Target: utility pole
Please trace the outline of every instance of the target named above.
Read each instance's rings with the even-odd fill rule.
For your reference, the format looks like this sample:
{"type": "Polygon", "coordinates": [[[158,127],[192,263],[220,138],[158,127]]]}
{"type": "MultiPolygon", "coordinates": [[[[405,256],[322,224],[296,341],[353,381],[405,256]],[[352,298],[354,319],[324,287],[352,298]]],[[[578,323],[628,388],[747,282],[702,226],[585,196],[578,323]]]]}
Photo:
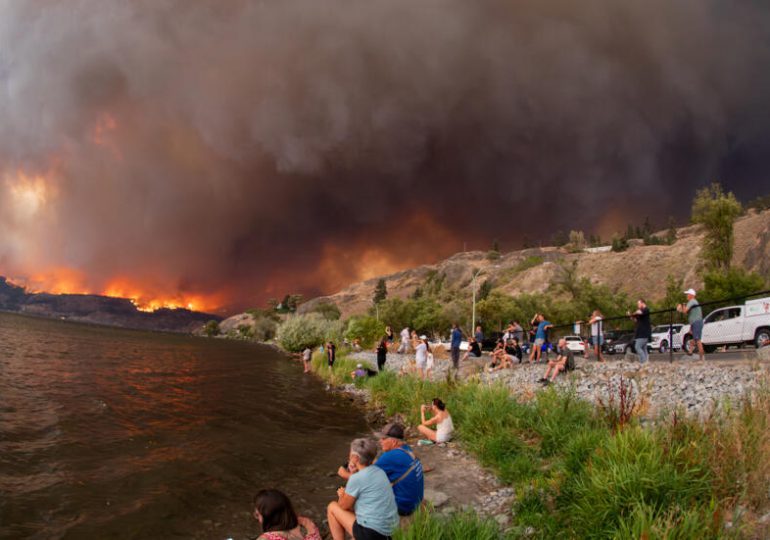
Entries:
{"type": "Polygon", "coordinates": [[[475,330],[476,326],[476,284],[475,286],[477,276],[481,273],[482,269],[478,269],[474,274],[471,281],[472,285],[472,325],[470,331],[471,335],[474,335],[475,330]]]}

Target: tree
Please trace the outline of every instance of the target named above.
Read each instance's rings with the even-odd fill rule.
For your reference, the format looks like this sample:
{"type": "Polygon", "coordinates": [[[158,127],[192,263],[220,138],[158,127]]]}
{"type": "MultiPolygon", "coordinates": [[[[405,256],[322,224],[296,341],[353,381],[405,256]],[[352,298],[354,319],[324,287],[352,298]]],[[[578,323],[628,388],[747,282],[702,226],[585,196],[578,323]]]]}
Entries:
{"type": "Polygon", "coordinates": [[[528,235],[524,235],[523,240],[523,249],[529,249],[535,247],[534,243],[528,235]]]}
{"type": "Polygon", "coordinates": [[[491,249],[487,253],[486,258],[491,261],[499,260],[501,256],[499,244],[498,239],[494,239],[492,243],[491,249]]]}
{"type": "Polygon", "coordinates": [[[328,320],[336,320],[340,319],[341,315],[340,309],[334,302],[326,300],[327,301],[321,301],[310,311],[314,313],[319,313],[323,317],[328,320]]]}
{"type": "Polygon", "coordinates": [[[580,287],[580,280],[578,277],[578,271],[577,269],[578,261],[574,260],[571,264],[566,262],[561,262],[559,265],[559,271],[553,282],[556,289],[568,293],[572,300],[576,299],[579,293],[580,287]]]}
{"type": "Polygon", "coordinates": [[[380,278],[377,283],[375,287],[373,297],[373,301],[375,304],[379,304],[387,298],[388,293],[386,283],[384,278],[380,278]]]}
{"type": "Polygon", "coordinates": [[[478,290],[477,297],[479,301],[486,299],[492,290],[493,288],[493,283],[489,280],[485,280],[481,285],[478,290]]]}
{"type": "Polygon", "coordinates": [[[341,340],[343,328],[343,324],[339,321],[328,321],[315,312],[311,314],[297,315],[290,316],[277,327],[276,334],[276,340],[285,350],[293,352],[301,351],[307,347],[313,348],[328,340],[337,342],[341,340]]]}
{"type": "Polygon", "coordinates": [[[669,226],[668,230],[666,234],[666,242],[668,245],[672,245],[676,242],[677,238],[677,231],[675,222],[673,217],[669,217],[669,226]]]}
{"type": "Polygon", "coordinates": [[[709,186],[697,191],[692,206],[692,223],[702,224],[706,230],[703,251],[704,260],[708,269],[719,269],[726,270],[730,268],[734,242],[733,229],[734,220],[742,214],[742,206],[732,192],[724,193],[720,184],[715,182],[709,186]]]}
{"type": "Polygon", "coordinates": [[[348,321],[345,333],[345,337],[350,340],[359,339],[363,347],[369,347],[373,346],[375,342],[384,337],[385,333],[385,325],[374,317],[366,315],[351,317],[348,321]]]}
{"type": "Polygon", "coordinates": [[[731,268],[727,270],[710,270],[705,272],[703,276],[704,282],[704,286],[702,292],[698,296],[699,301],[704,302],[731,299],[738,299],[747,295],[763,290],[766,285],[765,280],[757,273],[749,272],[740,268],[731,268]]]}
{"type": "Polygon", "coordinates": [[[552,244],[556,247],[561,247],[567,244],[569,240],[568,234],[562,230],[558,230],[552,237],[552,244]]]}
{"type": "Polygon", "coordinates": [[[212,337],[216,336],[220,334],[220,328],[219,323],[215,320],[209,320],[204,327],[204,332],[208,337],[212,337]]]}
{"type": "Polygon", "coordinates": [[[611,250],[614,252],[621,252],[626,250],[629,248],[629,244],[627,238],[625,237],[614,236],[612,240],[611,250]]]}
{"type": "Polygon", "coordinates": [[[678,304],[684,302],[686,299],[683,292],[684,288],[684,283],[682,278],[677,279],[673,275],[669,274],[666,280],[666,293],[660,304],[660,309],[669,309],[674,307],[678,304]]]}
{"type": "Polygon", "coordinates": [[[569,245],[570,251],[576,252],[581,251],[586,247],[586,243],[585,238],[583,231],[572,230],[569,234],[569,245]]]}

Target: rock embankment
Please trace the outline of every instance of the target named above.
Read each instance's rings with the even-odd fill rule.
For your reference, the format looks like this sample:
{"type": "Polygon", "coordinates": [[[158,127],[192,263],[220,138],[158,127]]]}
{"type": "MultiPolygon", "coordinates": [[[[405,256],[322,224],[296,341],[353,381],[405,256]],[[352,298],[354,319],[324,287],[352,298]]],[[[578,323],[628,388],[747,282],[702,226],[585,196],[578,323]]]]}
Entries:
{"type": "MultiPolygon", "coordinates": [[[[555,382],[556,388],[572,388],[578,397],[594,403],[608,400],[611,393],[617,396],[622,377],[631,395],[637,402],[638,414],[648,418],[676,409],[700,417],[709,414],[715,406],[738,401],[759,387],[770,376],[770,355],[759,354],[755,351],[746,351],[740,359],[723,360],[716,354],[702,362],[682,354],[675,355],[674,362],[654,360],[642,367],[633,355],[616,360],[610,358],[604,363],[578,358],[574,372],[560,375],[555,382]]],[[[512,394],[527,399],[544,387],[536,381],[544,375],[545,365],[516,364],[513,368],[487,373],[483,368],[490,360],[486,354],[482,358],[464,362],[461,369],[461,378],[478,377],[482,382],[503,384],[509,387],[512,394]]],[[[397,371],[408,370],[413,358],[409,355],[389,354],[385,369],[397,371]]],[[[430,379],[440,380],[446,377],[450,362],[445,359],[437,360],[430,379]]],[[[352,358],[376,366],[374,353],[353,353],[352,358]]]]}

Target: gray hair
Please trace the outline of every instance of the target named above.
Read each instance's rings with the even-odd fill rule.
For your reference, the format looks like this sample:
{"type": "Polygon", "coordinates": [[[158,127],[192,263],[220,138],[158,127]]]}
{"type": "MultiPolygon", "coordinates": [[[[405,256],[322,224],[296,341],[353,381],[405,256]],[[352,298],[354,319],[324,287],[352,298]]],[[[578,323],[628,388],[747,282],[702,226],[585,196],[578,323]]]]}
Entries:
{"type": "Polygon", "coordinates": [[[351,453],[358,455],[361,465],[368,466],[372,464],[377,456],[378,450],[377,444],[373,440],[365,438],[359,438],[352,441],[350,448],[351,453]]]}

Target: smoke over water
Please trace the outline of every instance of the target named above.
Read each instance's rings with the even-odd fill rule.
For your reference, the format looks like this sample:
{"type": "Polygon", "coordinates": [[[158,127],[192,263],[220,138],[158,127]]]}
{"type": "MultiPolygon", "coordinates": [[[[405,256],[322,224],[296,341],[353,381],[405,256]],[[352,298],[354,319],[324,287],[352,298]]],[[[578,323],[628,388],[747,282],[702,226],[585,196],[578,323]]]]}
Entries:
{"type": "Polygon", "coordinates": [[[684,216],[695,188],[717,178],[744,197],[766,192],[770,184],[770,3],[728,0],[531,1],[395,0],[131,1],[80,0],[26,2],[0,1],[0,271],[35,288],[128,295],[145,304],[191,305],[200,309],[249,306],[288,292],[324,293],[353,279],[432,260],[467,247],[487,249],[494,237],[512,249],[525,237],[547,239],[556,229],[594,231],[650,216],[661,225],[668,215],[684,216]]]}

